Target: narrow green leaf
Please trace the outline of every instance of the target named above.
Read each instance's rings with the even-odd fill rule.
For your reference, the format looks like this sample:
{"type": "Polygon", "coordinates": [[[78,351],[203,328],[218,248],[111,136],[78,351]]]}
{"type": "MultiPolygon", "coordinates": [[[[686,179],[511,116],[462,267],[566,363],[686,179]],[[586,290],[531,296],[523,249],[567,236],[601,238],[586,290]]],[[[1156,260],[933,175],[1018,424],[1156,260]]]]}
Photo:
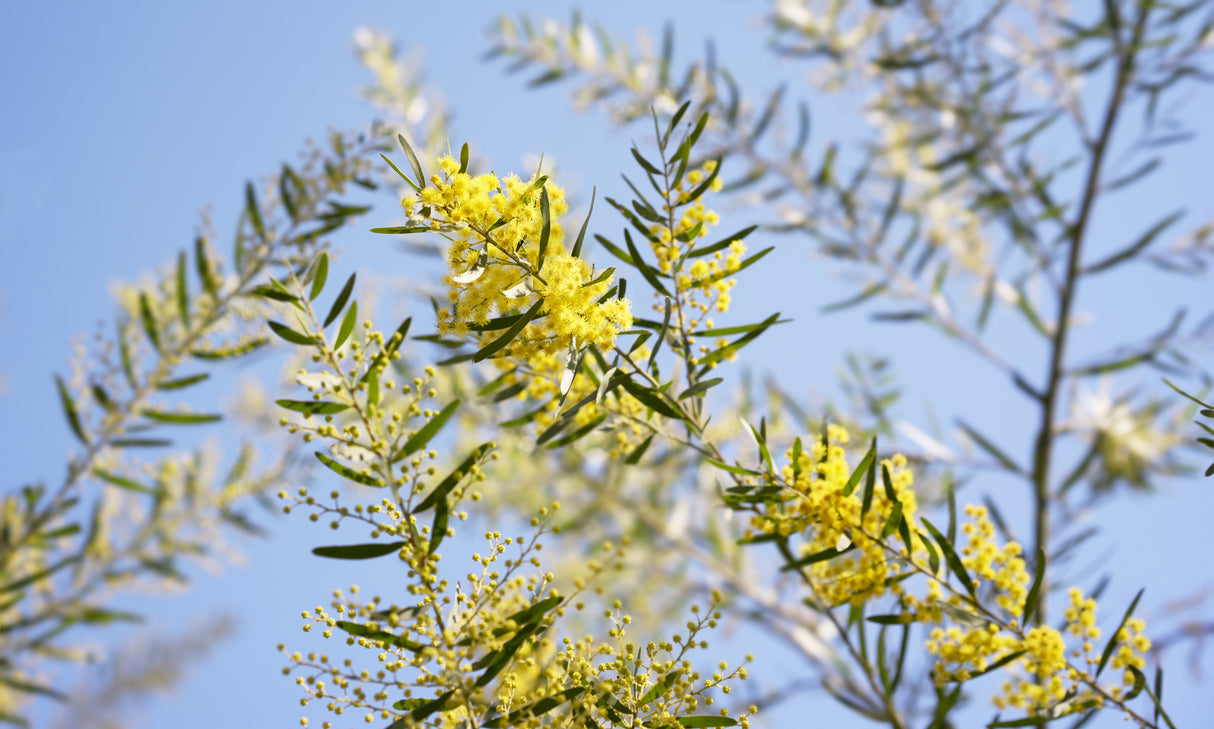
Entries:
{"type": "Polygon", "coordinates": [[[402,636],[382,630],[371,629],[364,625],[350,621],[336,621],[336,627],[351,635],[365,638],[369,640],[381,642],[385,644],[403,648],[415,652],[421,650],[423,646],[402,636]]]}
{"type": "Polygon", "coordinates": [[[597,188],[592,186],[592,197],[589,209],[577,236],[570,255],[575,258],[579,258],[582,248],[584,239],[590,218],[593,212],[596,192],[597,188]]]}
{"type": "Polygon", "coordinates": [[[280,407],[307,415],[328,415],[338,413],[348,409],[349,405],[342,403],[311,400],[304,401],[288,399],[280,399],[275,401],[280,407]]]}
{"type": "Polygon", "coordinates": [[[173,412],[151,409],[145,409],[140,411],[143,416],[160,423],[171,424],[203,424],[220,421],[223,415],[215,414],[173,412]]]}
{"type": "Polygon", "coordinates": [[[690,729],[695,729],[707,727],[728,727],[737,725],[737,720],[732,718],[718,715],[702,715],[698,716],[680,716],[676,718],[679,724],[690,729]]]}
{"type": "Polygon", "coordinates": [[[327,277],[329,263],[327,253],[322,251],[314,261],[314,271],[312,285],[309,297],[313,302],[323,290],[327,277]]]}
{"type": "Polygon", "coordinates": [[[65,702],[69,699],[67,695],[54,689],[34,683],[18,679],[10,675],[6,675],[0,674],[0,682],[17,691],[24,693],[45,696],[60,702],[65,702]]]}
{"type": "Polygon", "coordinates": [[[843,497],[850,496],[858,485],[865,472],[872,467],[876,456],[876,437],[874,437],[871,446],[861,461],[853,471],[845,487],[842,492],[843,497]]]}
{"type": "Polygon", "coordinates": [[[159,334],[156,323],[147,294],[144,292],[140,292],[140,311],[141,319],[145,333],[155,349],[160,350],[160,343],[159,334]]]}
{"type": "Polygon", "coordinates": [[[672,296],[660,282],[658,278],[659,274],[646,263],[641,256],[632,240],[630,233],[626,229],[625,234],[625,241],[633,264],[638,270],[649,284],[660,294],[667,297],[672,296]]]}
{"type": "Polygon", "coordinates": [[[178,263],[176,275],[176,298],[180,320],[184,329],[189,330],[189,298],[186,271],[187,262],[186,264],[187,255],[185,251],[180,251],[178,259],[178,263]]]}
{"type": "Polygon", "coordinates": [[[375,487],[382,487],[384,484],[381,479],[373,475],[368,475],[354,470],[338,462],[318,450],[314,455],[328,468],[344,478],[351,481],[365,485],[375,487]]]}
{"type": "Polygon", "coordinates": [[[624,463],[628,465],[636,465],[647,451],[654,439],[654,434],[651,433],[635,448],[624,458],[624,463]]]}
{"type": "Polygon", "coordinates": [[[257,337],[244,343],[217,349],[195,349],[190,351],[191,355],[199,359],[210,360],[228,359],[245,355],[267,344],[269,339],[263,337],[257,337]]]}
{"type": "Polygon", "coordinates": [[[752,225],[725,238],[712,244],[702,247],[697,247],[687,254],[687,258],[693,258],[700,257],[711,254],[729,247],[733,242],[743,240],[755,230],[759,227],[756,225],[752,225]]]}
{"type": "Polygon", "coordinates": [[[281,338],[292,343],[303,346],[310,346],[316,343],[314,338],[298,332],[278,322],[268,319],[267,323],[272,331],[281,338]]]}
{"type": "Polygon", "coordinates": [[[799,559],[787,563],[780,568],[781,571],[789,571],[799,569],[820,562],[829,560],[856,549],[855,543],[852,543],[843,550],[839,550],[834,547],[830,547],[826,549],[799,559]]]}
{"type": "Polygon", "coordinates": [[[538,313],[546,301],[542,296],[500,337],[477,351],[473,358],[474,362],[480,362],[508,346],[523,329],[538,313]]]}
{"type": "Polygon", "coordinates": [[[255,191],[251,182],[247,182],[245,193],[245,210],[253,229],[259,240],[264,241],[266,236],[264,224],[256,199],[255,191]]]}
{"type": "Polygon", "coordinates": [[[683,416],[679,410],[666,402],[662,394],[631,379],[625,379],[621,383],[625,390],[648,408],[659,414],[672,419],[681,420],[683,416]]]}
{"type": "Polygon", "coordinates": [[[412,510],[411,514],[418,514],[435,507],[438,502],[446,499],[447,494],[458,485],[460,481],[470,473],[470,469],[492,451],[491,443],[483,443],[475,449],[441,482],[427,495],[425,499],[412,510]]]}
{"type": "Polygon", "coordinates": [[[547,250],[551,233],[551,215],[549,197],[546,187],[541,189],[540,205],[542,220],[542,225],[536,261],[536,271],[541,272],[547,250]]]}
{"type": "Polygon", "coordinates": [[[921,521],[935,539],[952,571],[962,583],[967,592],[971,597],[975,596],[976,590],[975,586],[963,563],[949,542],[940,531],[925,518],[921,521]]]}
{"type": "MultiPolygon", "coordinates": [[[[381,153],[380,156],[389,166],[395,172],[411,187],[416,191],[420,193],[420,189],[417,184],[400,170],[386,155],[381,153]]],[[[371,232],[381,232],[383,231],[374,229],[371,232]]]]}
{"type": "Polygon", "coordinates": [[[1010,472],[1018,474],[1022,472],[1018,465],[1008,456],[990,441],[979,433],[972,427],[963,421],[959,420],[957,424],[979,447],[993,457],[1010,472]]]}
{"type": "Polygon", "coordinates": [[[325,318],[322,327],[327,328],[340,314],[350,296],[355,282],[356,274],[352,273],[338,295],[325,318]]]}
{"type": "Polygon", "coordinates": [[[259,285],[252,290],[253,294],[274,300],[290,303],[294,303],[298,302],[298,298],[292,294],[269,285],[259,285]]]}
{"type": "Polygon", "coordinates": [[[70,428],[73,433],[82,444],[88,445],[88,440],[82,427],[77,410],[65,383],[60,375],[56,375],[55,380],[62,408],[70,428]]]}
{"type": "Polygon", "coordinates": [[[217,294],[217,285],[214,279],[206,249],[206,244],[205,239],[201,237],[197,237],[195,241],[195,258],[196,270],[204,289],[214,296],[217,294]]]}
{"type": "Polygon", "coordinates": [[[1021,620],[1021,624],[1028,625],[1032,623],[1033,616],[1038,607],[1040,594],[1044,581],[1046,562],[1046,557],[1043,550],[1038,548],[1034,570],[1034,578],[1029,592],[1024,603],[1021,620]]]}
{"type": "Polygon", "coordinates": [[[171,440],[159,438],[119,438],[110,442],[109,445],[114,448],[129,448],[152,447],[165,447],[172,444],[171,440]]]}
{"type": "Polygon", "coordinates": [[[162,489],[148,487],[132,480],[98,468],[94,468],[92,472],[95,476],[106,482],[125,490],[149,494],[150,495],[158,495],[162,493],[162,489]]]}
{"type": "Polygon", "coordinates": [[[1124,627],[1127,621],[1131,618],[1134,611],[1146,588],[1139,590],[1135,597],[1127,609],[1117,629],[1112,632],[1106,645],[1103,651],[1095,673],[1095,677],[1099,677],[1115,649],[1119,643],[1118,635],[1124,627]]]}
{"type": "Polygon", "coordinates": [[[337,337],[334,341],[333,349],[336,350],[342,346],[353,332],[357,319],[358,306],[356,300],[351,303],[345,315],[339,328],[337,337]]]}
{"type": "Polygon", "coordinates": [[[450,402],[439,412],[434,415],[426,424],[410,437],[396,454],[392,457],[392,462],[395,463],[419,450],[424,448],[454,414],[462,402],[459,398],[450,402]]]}
{"type": "Polygon", "coordinates": [[[312,553],[318,556],[335,559],[354,560],[362,560],[375,558],[399,552],[401,547],[407,544],[403,541],[387,543],[379,542],[339,546],[325,546],[312,549],[312,553]]]}
{"type": "Polygon", "coordinates": [[[426,179],[421,165],[415,153],[402,134],[397,134],[398,140],[407,158],[416,177],[417,186],[423,190],[426,186],[426,179]]]}
{"type": "Polygon", "coordinates": [[[702,380],[688,388],[678,395],[678,399],[682,400],[688,397],[701,396],[711,388],[723,382],[723,378],[713,378],[706,380],[702,380]]]}
{"type": "Polygon", "coordinates": [[[466,141],[461,147],[460,158],[460,167],[458,171],[460,173],[467,173],[469,162],[469,146],[466,141]]]}

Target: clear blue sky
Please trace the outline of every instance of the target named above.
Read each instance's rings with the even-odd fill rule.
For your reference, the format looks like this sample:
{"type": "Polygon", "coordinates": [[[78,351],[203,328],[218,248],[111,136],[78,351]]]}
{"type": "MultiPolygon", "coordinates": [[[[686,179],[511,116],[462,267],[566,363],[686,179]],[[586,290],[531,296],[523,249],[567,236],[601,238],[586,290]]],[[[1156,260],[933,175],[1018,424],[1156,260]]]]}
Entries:
{"type": "MultiPolygon", "coordinates": [[[[369,80],[354,56],[351,36],[362,24],[389,30],[406,50],[421,50],[429,78],[456,111],[453,146],[466,139],[500,171],[520,166],[524,155],[543,152],[556,160],[584,197],[595,183],[600,192],[625,197],[618,173],[629,170],[629,140],[647,143],[645,128],[612,131],[595,113],[573,115],[563,86],[533,92],[482,59],[484,30],[493,14],[512,5],[480,1],[455,4],[371,1],[359,3],[240,3],[227,0],[208,3],[9,4],[0,32],[0,371],[0,456],[7,467],[0,489],[61,477],[62,459],[72,442],[55,403],[51,372],[65,370],[69,339],[111,319],[110,283],[164,264],[191,241],[200,208],[208,207],[220,231],[231,230],[244,180],[273,172],[283,160],[293,160],[305,137],[365,126],[375,113],[355,92],[369,80]]],[[[194,727],[296,725],[299,690],[281,674],[274,643],[300,638],[293,617],[349,578],[303,557],[324,536],[303,527],[302,520],[274,522],[275,539],[248,545],[249,564],[215,577],[202,573],[188,596],[149,598],[153,627],[170,632],[215,608],[236,612],[242,629],[199,666],[178,694],[152,703],[145,711],[146,726],[194,727]]],[[[798,319],[749,352],[781,376],[794,394],[832,391],[834,365],[849,348],[896,354],[907,398],[906,416],[916,418],[930,401],[942,416],[958,411],[1013,442],[1028,442],[1026,412],[1004,382],[974,368],[965,354],[941,364],[941,353],[957,354],[923,331],[870,326],[862,312],[823,318],[816,311],[848,293],[800,239],[789,239],[757,272],[765,284],[738,293],[772,297],[738,309],[741,321],[778,309],[798,319]]],[[[1214,585],[1210,569],[1182,569],[1207,530],[1202,514],[1214,504],[1207,481],[1170,482],[1159,496],[1126,498],[1104,514],[1105,542],[1118,574],[1105,609],[1112,613],[1142,584],[1148,585],[1147,618],[1168,598],[1214,585]]],[[[618,3],[597,18],[619,33],[676,20],[682,49],[698,49],[709,35],[717,39],[721,57],[758,93],[776,76],[804,78],[762,52],[761,5],[712,0],[703,2],[618,3]]],[[[1155,210],[1177,199],[1207,205],[1211,140],[1205,138],[1136,202],[1155,210]]],[[[1097,322],[1096,331],[1145,330],[1139,305],[1177,294],[1163,278],[1145,278],[1131,297],[1122,290],[1094,291],[1086,305],[1113,312],[1097,322]]],[[[408,261],[374,235],[344,236],[341,267],[407,275],[408,261]]],[[[1200,696],[1174,653],[1169,690],[1174,716],[1192,721],[1214,712],[1214,699],[1200,696]]],[[[816,145],[847,128],[848,118],[827,99],[814,103],[816,145]]],[[[1180,289],[1199,314],[1209,305],[1208,288],[1180,289]]],[[[571,4],[530,2],[526,7],[567,19],[571,4]]],[[[1189,118],[1214,118],[1208,94],[1192,103],[1189,118]]],[[[595,220],[609,234],[619,226],[603,212],[595,220]]],[[[725,227],[746,225],[745,213],[734,211],[725,227]]],[[[815,713],[828,699],[817,693],[811,700],[815,713]]]]}

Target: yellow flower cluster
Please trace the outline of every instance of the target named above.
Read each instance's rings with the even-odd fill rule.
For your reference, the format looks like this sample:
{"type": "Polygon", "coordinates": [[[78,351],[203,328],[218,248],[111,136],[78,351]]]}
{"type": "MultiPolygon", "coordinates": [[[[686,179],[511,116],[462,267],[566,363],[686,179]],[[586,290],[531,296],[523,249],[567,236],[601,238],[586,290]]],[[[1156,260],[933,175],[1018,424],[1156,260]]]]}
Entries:
{"type": "MultiPolygon", "coordinates": [[[[561,217],[568,211],[563,190],[543,177],[524,182],[514,175],[501,179],[492,173],[474,176],[459,170],[460,164],[447,155],[438,160],[440,170],[419,193],[404,197],[402,204],[412,223],[444,234],[453,241],[448,252],[448,307],[439,312],[439,331],[464,336],[495,318],[530,309],[542,296],[544,302],[537,314],[505,353],[524,362],[541,354],[563,354],[590,344],[609,350],[618,332],[631,326],[632,319],[628,300],[616,297],[603,300],[612,287],[612,276],[598,276],[590,264],[567,253],[561,217]],[[546,190],[549,210],[549,236],[542,260],[539,253],[544,224],[541,199],[546,190]]],[[[485,344],[503,333],[495,328],[480,335],[485,344]]]]}
{"type": "MultiPolygon", "coordinates": [[[[986,592],[981,609],[955,593],[942,603],[938,583],[933,582],[923,601],[904,594],[904,611],[918,621],[939,626],[932,630],[926,649],[938,659],[932,673],[937,684],[969,680],[1012,654],[1021,653],[1011,668],[1024,674],[1005,680],[994,702],[998,708],[1015,707],[1031,715],[1047,713],[1066,700],[1078,706],[1100,705],[1102,694],[1093,689],[1099,658],[1093,655],[1093,641],[1101,635],[1096,623],[1096,601],[1071,587],[1064,631],[1048,626],[1035,626],[1026,631],[1022,623],[1024,606],[1031,580],[1016,541],[997,547],[987,508],[970,504],[965,510],[969,520],[961,526],[968,539],[960,555],[977,588],[986,592]],[[1065,633],[1079,638],[1082,644],[1069,652],[1074,661],[1068,661],[1065,633]],[[1002,613],[990,613],[992,601],[1002,613]]],[[[1141,620],[1128,619],[1118,636],[1119,644],[1109,664],[1124,671],[1121,686],[1104,686],[1101,691],[1117,697],[1135,682],[1129,667],[1142,669],[1150,642],[1142,633],[1145,627],[1141,620]]]]}
{"type": "MultiPolygon", "coordinates": [[[[703,315],[711,311],[722,313],[728,310],[731,301],[729,293],[737,279],[727,278],[729,274],[738,270],[747,248],[742,241],[734,241],[727,248],[702,257],[691,255],[698,239],[706,236],[710,228],[720,222],[719,214],[705,207],[702,198],[689,203],[690,194],[716,169],[716,160],[709,160],[699,169],[690,170],[670,192],[671,202],[663,205],[663,212],[671,218],[667,224],[651,224],[651,246],[657,258],[658,268],[662,273],[674,274],[678,288],[687,298],[687,303],[703,315]]],[[[714,192],[722,188],[721,178],[715,178],[708,188],[714,192]]]]}
{"type": "MultiPolygon", "coordinates": [[[[785,535],[802,534],[807,537],[800,550],[805,557],[833,548],[843,553],[838,557],[813,563],[810,568],[816,591],[825,604],[859,603],[884,594],[888,589],[896,593],[901,589],[898,582],[886,583],[901,570],[897,560],[891,560],[882,531],[895,505],[879,485],[874,491],[868,512],[863,511],[863,488],[844,494],[851,473],[843,447],[849,440],[848,432],[835,424],[827,427],[826,442],[816,442],[811,449],[802,451],[794,463],[791,450],[787,453],[790,463],[782,469],[782,483],[786,486],[784,500],[752,519],[752,527],[762,533],[785,535]]],[[[888,470],[894,495],[904,518],[912,521],[918,505],[912,488],[913,474],[906,467],[906,458],[899,454],[881,463],[882,468],[888,470]]]]}
{"type": "MultiPolygon", "coordinates": [[[[967,681],[1012,658],[1005,670],[1011,674],[993,701],[1000,708],[1018,708],[1033,716],[1100,705],[1106,696],[1121,697],[1135,684],[1131,668],[1142,670],[1149,645],[1141,619],[1126,619],[1107,665],[1121,671],[1120,685],[1102,685],[1095,676],[1100,660],[1093,643],[1101,635],[1096,623],[1096,602],[1072,587],[1064,629],[1024,625],[1024,610],[1032,579],[1017,542],[999,545],[987,508],[969,504],[961,531],[965,541],[956,548],[980,601],[943,581],[944,562],[934,565],[923,536],[912,527],[910,549],[889,526],[895,503],[888,498],[883,484],[873,488],[869,510],[863,510],[864,482],[845,495],[851,473],[843,447],[849,439],[845,429],[831,425],[824,440],[790,458],[779,475],[769,475],[768,484],[782,486],[780,499],[761,506],[747,535],[802,536],[801,556],[830,554],[832,547],[838,555],[809,563],[803,569],[823,604],[861,603],[889,592],[898,595],[902,621],[932,626],[926,646],[936,660],[931,674],[937,685],[967,681]],[[913,573],[926,577],[926,589],[920,597],[902,588],[901,578],[913,573]],[[1080,645],[1068,652],[1066,634],[1079,639],[1080,645]]],[[[898,455],[880,463],[881,481],[888,472],[889,484],[906,522],[914,524],[917,504],[905,458],[898,455]]]]}

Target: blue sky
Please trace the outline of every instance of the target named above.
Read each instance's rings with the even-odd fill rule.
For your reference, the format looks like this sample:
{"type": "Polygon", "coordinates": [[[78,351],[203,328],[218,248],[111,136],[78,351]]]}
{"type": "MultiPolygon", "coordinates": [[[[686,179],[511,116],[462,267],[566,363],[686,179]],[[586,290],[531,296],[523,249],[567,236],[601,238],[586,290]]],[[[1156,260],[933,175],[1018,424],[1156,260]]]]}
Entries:
{"type": "MultiPolygon", "coordinates": [[[[365,24],[391,32],[405,49],[421,51],[429,79],[456,112],[453,147],[466,139],[499,170],[520,168],[525,155],[544,153],[557,161],[578,194],[624,195],[618,174],[631,168],[627,148],[648,141],[642,126],[614,132],[596,113],[571,113],[564,86],[527,92],[522,80],[482,61],[484,29],[505,4],[466,1],[457,12],[438,4],[375,1],[352,4],[160,3],[26,4],[0,24],[0,255],[0,372],[6,387],[0,398],[0,454],[7,467],[0,489],[57,477],[71,440],[55,402],[51,371],[64,371],[71,337],[89,333],[112,316],[110,285],[166,263],[192,240],[200,209],[206,208],[220,231],[231,230],[245,179],[268,174],[329,128],[362,129],[376,114],[355,92],[370,80],[355,58],[351,37],[365,24]]],[[[282,676],[274,643],[295,638],[294,615],[350,577],[302,558],[324,536],[286,520],[277,520],[272,541],[249,544],[247,565],[213,576],[201,572],[188,596],[147,598],[153,626],[163,631],[188,630],[192,620],[218,608],[238,614],[241,630],[203,661],[177,695],[151,703],[143,713],[147,726],[292,726],[298,715],[298,689],[282,676]]],[[[849,292],[826,264],[812,259],[804,239],[785,239],[777,254],[754,272],[763,285],[741,286],[737,298],[769,296],[738,309],[739,320],[750,321],[779,309],[798,320],[749,352],[779,375],[794,394],[831,392],[836,361],[850,348],[896,353],[911,417],[933,402],[939,413],[978,411],[977,421],[1014,442],[1028,440],[1027,412],[1005,384],[922,330],[871,326],[861,312],[825,317],[816,311],[849,292]]],[[[1118,575],[1105,609],[1114,613],[1142,583],[1150,586],[1145,604],[1156,608],[1169,598],[1214,585],[1210,570],[1181,570],[1206,528],[1202,515],[1213,503],[1207,482],[1192,479],[1168,483],[1158,496],[1126,498],[1102,512],[1107,548],[1118,575]]],[[[682,48],[698,49],[709,35],[718,39],[719,56],[758,92],[776,76],[804,78],[797,70],[764,56],[759,4],[715,2],[617,3],[597,17],[619,34],[676,20],[682,48]]],[[[1096,284],[1084,303],[1105,312],[1090,332],[1146,331],[1142,311],[1158,300],[1190,302],[1198,315],[1210,304],[1207,290],[1147,275],[1131,289],[1096,284]]],[[[1175,200],[1208,205],[1209,138],[1204,138],[1128,207],[1164,211],[1175,200]]],[[[339,269],[407,275],[408,261],[375,235],[344,235],[339,269]]],[[[1180,660],[1172,660],[1170,696],[1178,719],[1214,712],[1214,699],[1200,697],[1180,660]]],[[[816,141],[847,134],[849,119],[832,98],[814,103],[816,141]]],[[[571,4],[532,2],[529,9],[567,19],[571,4]]],[[[1191,101],[1190,120],[1214,116],[1208,94],[1191,101]]],[[[601,232],[612,234],[619,226],[606,213],[595,213],[601,232]]],[[[734,211],[724,227],[747,225],[744,211],[734,211]]],[[[1112,215],[1106,229],[1140,225],[1112,215]]],[[[817,707],[830,700],[817,693],[809,700],[817,707]]]]}

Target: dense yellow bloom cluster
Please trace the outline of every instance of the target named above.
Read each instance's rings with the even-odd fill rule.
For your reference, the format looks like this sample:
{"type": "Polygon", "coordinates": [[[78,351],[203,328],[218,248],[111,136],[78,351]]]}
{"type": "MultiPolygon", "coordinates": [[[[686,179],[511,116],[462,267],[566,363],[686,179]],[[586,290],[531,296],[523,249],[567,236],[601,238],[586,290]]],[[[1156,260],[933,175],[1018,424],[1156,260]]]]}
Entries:
{"type": "Polygon", "coordinates": [[[926,647],[936,660],[931,674],[938,685],[966,681],[1005,663],[1010,675],[993,701],[999,708],[1018,708],[1031,715],[1098,705],[1107,697],[1121,697],[1135,682],[1130,668],[1142,670],[1149,645],[1141,619],[1126,619],[1108,665],[1121,671],[1120,685],[1102,685],[1095,676],[1100,662],[1093,643],[1101,634],[1096,624],[1096,602],[1071,588],[1065,629],[1024,625],[1024,609],[1032,581],[1018,542],[998,544],[987,508],[969,504],[961,531],[966,541],[957,545],[958,555],[975,589],[978,600],[944,580],[945,561],[935,563],[928,557],[937,551],[917,528],[909,528],[910,547],[901,540],[892,513],[899,504],[902,518],[913,526],[917,504],[905,458],[897,455],[880,463],[881,482],[887,477],[896,501],[889,500],[883,482],[872,490],[869,510],[864,510],[865,487],[862,481],[845,494],[852,474],[843,449],[849,437],[845,429],[831,425],[823,440],[793,456],[779,474],[769,474],[769,485],[783,486],[780,499],[762,505],[751,521],[751,533],[803,537],[801,556],[825,556],[802,567],[822,604],[861,603],[890,592],[898,595],[903,622],[932,625],[926,647]],[[902,578],[914,573],[926,577],[926,590],[920,596],[902,588],[902,578]],[[1068,652],[1066,635],[1078,638],[1081,644],[1068,652]]]}
{"type": "MultiPolygon", "coordinates": [[[[433,175],[425,188],[401,201],[413,224],[443,233],[453,241],[448,252],[448,307],[439,311],[439,330],[463,336],[498,317],[527,310],[543,298],[536,317],[520,334],[505,353],[524,361],[541,354],[562,355],[590,344],[609,350],[618,332],[631,326],[630,305],[626,298],[606,297],[612,286],[612,276],[598,276],[590,264],[567,253],[561,217],[568,211],[563,190],[542,176],[525,182],[513,175],[500,179],[493,173],[471,176],[449,155],[438,160],[442,173],[433,175]],[[542,259],[540,253],[544,222],[541,200],[546,191],[549,210],[549,235],[542,259]]],[[[503,333],[494,328],[481,335],[486,344],[503,333]]]]}
{"type": "MultiPolygon", "coordinates": [[[[932,674],[938,684],[967,680],[1013,654],[1020,654],[1010,669],[1023,674],[1005,680],[994,702],[1000,708],[1016,707],[1030,714],[1046,713],[1064,701],[1101,703],[1102,695],[1093,689],[1098,662],[1092,642],[1101,635],[1096,623],[1096,601],[1071,587],[1064,631],[1048,626],[1034,626],[1026,631],[1022,623],[1024,606],[1031,580],[1016,541],[996,546],[994,529],[986,507],[970,505],[965,510],[969,520],[961,526],[968,540],[960,555],[977,588],[985,592],[983,609],[955,594],[944,601],[948,608],[942,610],[938,586],[922,602],[907,594],[903,599],[904,609],[919,621],[940,626],[933,629],[926,647],[938,659],[932,674]],[[1069,652],[1076,662],[1068,661],[1065,633],[1081,639],[1081,645],[1069,652]],[[990,612],[990,604],[997,605],[1000,612],[990,612]]],[[[1141,620],[1129,619],[1118,637],[1119,645],[1109,664],[1114,668],[1143,667],[1150,642],[1142,633],[1145,627],[1141,620]]],[[[1120,696],[1134,681],[1134,676],[1125,670],[1121,686],[1105,686],[1101,690],[1112,696],[1120,696]]]]}
{"type": "MultiPolygon", "coordinates": [[[[791,450],[787,455],[791,462],[782,471],[785,494],[783,501],[752,519],[752,527],[764,533],[786,535],[801,534],[807,537],[801,548],[803,555],[817,554],[833,548],[843,553],[839,557],[814,563],[810,568],[817,593],[825,604],[858,603],[885,594],[887,589],[900,591],[898,582],[886,584],[901,569],[888,550],[881,531],[895,506],[881,486],[874,490],[869,510],[863,511],[863,488],[844,494],[850,474],[843,446],[849,439],[848,431],[836,425],[829,425],[825,442],[815,442],[812,448],[801,452],[794,463],[791,450]]],[[[918,505],[912,488],[913,474],[906,467],[906,459],[899,454],[882,462],[881,467],[889,472],[893,492],[905,518],[913,519],[918,505]]]]}

